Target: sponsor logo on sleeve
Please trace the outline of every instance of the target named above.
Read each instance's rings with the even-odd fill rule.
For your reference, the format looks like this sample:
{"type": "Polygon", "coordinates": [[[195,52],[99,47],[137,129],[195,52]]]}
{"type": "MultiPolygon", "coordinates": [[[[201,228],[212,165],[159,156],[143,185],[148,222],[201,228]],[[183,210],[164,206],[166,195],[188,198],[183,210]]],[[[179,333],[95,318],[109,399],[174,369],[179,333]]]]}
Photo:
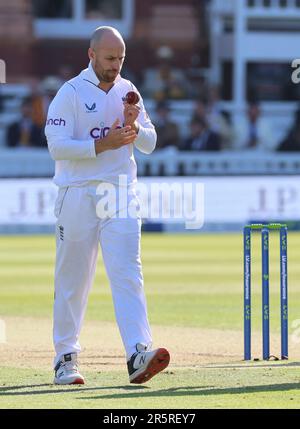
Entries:
{"type": "Polygon", "coordinates": [[[49,118],[46,123],[46,125],[61,126],[66,126],[66,121],[64,119],[60,118],[49,118]]]}

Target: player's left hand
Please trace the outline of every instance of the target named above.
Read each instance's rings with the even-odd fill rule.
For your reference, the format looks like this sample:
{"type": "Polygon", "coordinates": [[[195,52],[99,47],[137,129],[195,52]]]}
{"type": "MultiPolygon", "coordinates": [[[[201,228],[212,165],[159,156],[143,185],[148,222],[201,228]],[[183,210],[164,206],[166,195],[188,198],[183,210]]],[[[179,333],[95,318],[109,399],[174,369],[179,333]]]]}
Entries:
{"type": "Polygon", "coordinates": [[[140,112],[140,107],[136,105],[129,104],[125,102],[124,103],[124,124],[125,126],[129,125],[134,126],[135,124],[135,122],[140,112]]]}

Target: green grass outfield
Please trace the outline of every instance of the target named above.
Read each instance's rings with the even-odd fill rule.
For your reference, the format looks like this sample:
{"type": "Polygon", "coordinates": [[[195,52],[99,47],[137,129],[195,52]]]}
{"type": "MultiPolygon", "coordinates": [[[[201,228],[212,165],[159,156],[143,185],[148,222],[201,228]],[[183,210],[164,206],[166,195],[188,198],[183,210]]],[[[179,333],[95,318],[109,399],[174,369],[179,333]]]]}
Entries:
{"type": "MultiPolygon", "coordinates": [[[[83,386],[58,387],[51,384],[53,372],[38,368],[34,369],[27,365],[25,354],[23,366],[14,367],[5,362],[0,372],[0,408],[260,408],[289,408],[300,407],[300,368],[294,355],[288,362],[252,363],[248,364],[240,361],[218,364],[213,361],[189,369],[170,364],[168,370],[141,387],[128,384],[126,370],[103,371],[99,374],[89,368],[84,374],[88,383],[83,386]]],[[[227,330],[240,332],[240,347],[242,343],[243,312],[242,285],[242,238],[240,234],[222,234],[176,235],[144,234],[142,241],[142,259],[150,322],[152,326],[181,327],[223,331],[225,339],[227,330]]],[[[34,318],[38,324],[39,320],[52,318],[54,260],[55,253],[53,236],[1,236],[0,244],[0,319],[13,317],[34,318]]],[[[300,318],[300,233],[289,233],[288,241],[290,338],[294,338],[291,324],[300,318]]],[[[89,301],[86,320],[111,322],[115,321],[110,291],[103,267],[99,259],[95,282],[89,301]]],[[[271,329],[274,334],[279,334],[279,243],[276,234],[271,235],[271,329]]],[[[253,241],[253,330],[261,330],[259,235],[253,241]]],[[[181,338],[183,349],[185,339],[181,338]]]]}

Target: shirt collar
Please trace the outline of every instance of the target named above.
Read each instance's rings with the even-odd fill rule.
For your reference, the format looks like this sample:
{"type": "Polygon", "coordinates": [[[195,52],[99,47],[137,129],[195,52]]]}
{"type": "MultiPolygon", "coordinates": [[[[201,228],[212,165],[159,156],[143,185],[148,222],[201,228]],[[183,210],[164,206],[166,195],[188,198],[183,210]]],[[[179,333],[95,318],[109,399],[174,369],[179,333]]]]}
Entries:
{"type": "Polygon", "coordinates": [[[84,70],[84,79],[86,79],[88,80],[97,86],[98,86],[100,82],[93,68],[91,61],[90,61],[87,69],[84,70]]]}

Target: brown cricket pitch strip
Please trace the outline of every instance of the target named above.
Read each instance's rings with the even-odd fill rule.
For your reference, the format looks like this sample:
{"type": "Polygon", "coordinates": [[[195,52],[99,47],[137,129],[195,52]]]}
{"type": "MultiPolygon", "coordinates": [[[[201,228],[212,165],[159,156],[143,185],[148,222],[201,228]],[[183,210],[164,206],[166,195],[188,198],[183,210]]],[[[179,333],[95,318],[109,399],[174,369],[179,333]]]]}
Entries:
{"type": "MultiPolygon", "coordinates": [[[[183,369],[224,364],[241,364],[243,357],[243,331],[207,329],[191,327],[163,326],[152,325],[152,330],[154,341],[153,347],[165,347],[170,351],[171,359],[168,370],[177,369],[183,369]]],[[[52,321],[48,319],[42,319],[23,317],[5,317],[6,331],[6,343],[0,344],[0,366],[6,367],[27,368],[46,370],[51,370],[54,353],[52,342],[52,321]]],[[[115,370],[121,370],[125,368],[126,361],[123,347],[116,323],[95,321],[85,321],[80,338],[82,349],[79,360],[81,371],[88,370],[101,372],[115,370]]],[[[261,334],[258,332],[253,334],[253,350],[257,351],[256,355],[260,358],[261,350],[261,334]]],[[[280,348],[280,335],[272,334],[272,353],[278,356],[280,348]]],[[[299,347],[295,344],[290,344],[290,355],[293,360],[299,358],[299,347]]]]}

